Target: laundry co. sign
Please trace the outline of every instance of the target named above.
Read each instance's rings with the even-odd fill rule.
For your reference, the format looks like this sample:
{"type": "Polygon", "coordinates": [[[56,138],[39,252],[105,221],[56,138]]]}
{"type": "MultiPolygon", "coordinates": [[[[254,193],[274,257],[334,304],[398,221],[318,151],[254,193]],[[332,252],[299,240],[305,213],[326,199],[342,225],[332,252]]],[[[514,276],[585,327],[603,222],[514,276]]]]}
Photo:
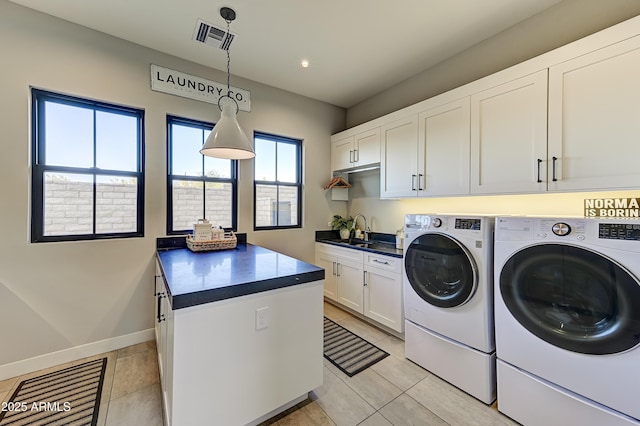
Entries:
{"type": "MultiPolygon", "coordinates": [[[[227,95],[227,85],[187,74],[152,64],[151,67],[151,86],[152,90],[171,94],[214,104],[218,104],[220,98],[227,95]]],[[[250,101],[250,92],[239,88],[231,87],[229,95],[236,101],[240,110],[250,112],[251,108],[250,101]]]]}
{"type": "Polygon", "coordinates": [[[584,199],[584,213],[585,217],[607,217],[630,218],[636,218],[640,217],[640,198],[605,198],[601,199],[584,199]]]}

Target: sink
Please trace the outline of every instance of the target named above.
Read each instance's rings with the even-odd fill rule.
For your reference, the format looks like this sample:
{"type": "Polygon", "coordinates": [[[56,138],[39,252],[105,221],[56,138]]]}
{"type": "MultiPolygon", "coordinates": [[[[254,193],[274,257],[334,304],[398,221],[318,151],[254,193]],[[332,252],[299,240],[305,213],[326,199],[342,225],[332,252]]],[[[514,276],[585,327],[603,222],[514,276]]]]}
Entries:
{"type": "Polygon", "coordinates": [[[372,241],[364,240],[352,238],[348,240],[348,244],[350,245],[363,246],[369,245],[375,243],[372,241]]]}

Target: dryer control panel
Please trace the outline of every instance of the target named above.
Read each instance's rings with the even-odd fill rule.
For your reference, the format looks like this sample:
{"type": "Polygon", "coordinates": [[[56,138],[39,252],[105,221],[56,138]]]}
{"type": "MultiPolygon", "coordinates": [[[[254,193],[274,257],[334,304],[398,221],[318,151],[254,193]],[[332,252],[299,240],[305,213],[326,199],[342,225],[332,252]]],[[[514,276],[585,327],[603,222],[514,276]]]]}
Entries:
{"type": "Polygon", "coordinates": [[[602,239],[625,240],[640,241],[640,224],[611,223],[599,223],[598,238],[602,239]]]}

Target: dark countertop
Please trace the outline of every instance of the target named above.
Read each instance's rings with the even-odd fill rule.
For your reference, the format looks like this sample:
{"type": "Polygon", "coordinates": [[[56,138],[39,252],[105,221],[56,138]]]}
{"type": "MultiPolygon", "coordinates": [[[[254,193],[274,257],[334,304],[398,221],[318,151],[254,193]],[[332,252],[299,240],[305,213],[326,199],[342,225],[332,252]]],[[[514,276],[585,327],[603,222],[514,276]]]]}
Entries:
{"type": "Polygon", "coordinates": [[[174,310],[246,295],[325,279],[324,269],[271,250],[245,243],[232,250],[201,252],[191,252],[188,248],[158,249],[157,255],[165,281],[165,285],[171,305],[174,310]]]}
{"type": "Polygon", "coordinates": [[[395,235],[391,234],[377,233],[371,232],[368,243],[361,240],[341,240],[337,231],[316,231],[316,242],[320,242],[337,246],[347,248],[380,254],[399,258],[403,258],[403,250],[395,248],[395,235]]]}

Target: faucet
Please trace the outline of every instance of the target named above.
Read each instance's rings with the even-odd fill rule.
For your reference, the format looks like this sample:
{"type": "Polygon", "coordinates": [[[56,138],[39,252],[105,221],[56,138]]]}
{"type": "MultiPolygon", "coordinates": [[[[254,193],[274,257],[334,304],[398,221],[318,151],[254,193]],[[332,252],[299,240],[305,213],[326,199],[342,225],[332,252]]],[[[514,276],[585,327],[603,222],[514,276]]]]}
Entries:
{"type": "Polygon", "coordinates": [[[359,213],[355,217],[353,221],[352,228],[353,231],[356,227],[358,218],[361,217],[364,221],[364,226],[363,233],[364,237],[363,240],[367,241],[368,239],[368,230],[366,218],[365,216],[359,213]]]}

